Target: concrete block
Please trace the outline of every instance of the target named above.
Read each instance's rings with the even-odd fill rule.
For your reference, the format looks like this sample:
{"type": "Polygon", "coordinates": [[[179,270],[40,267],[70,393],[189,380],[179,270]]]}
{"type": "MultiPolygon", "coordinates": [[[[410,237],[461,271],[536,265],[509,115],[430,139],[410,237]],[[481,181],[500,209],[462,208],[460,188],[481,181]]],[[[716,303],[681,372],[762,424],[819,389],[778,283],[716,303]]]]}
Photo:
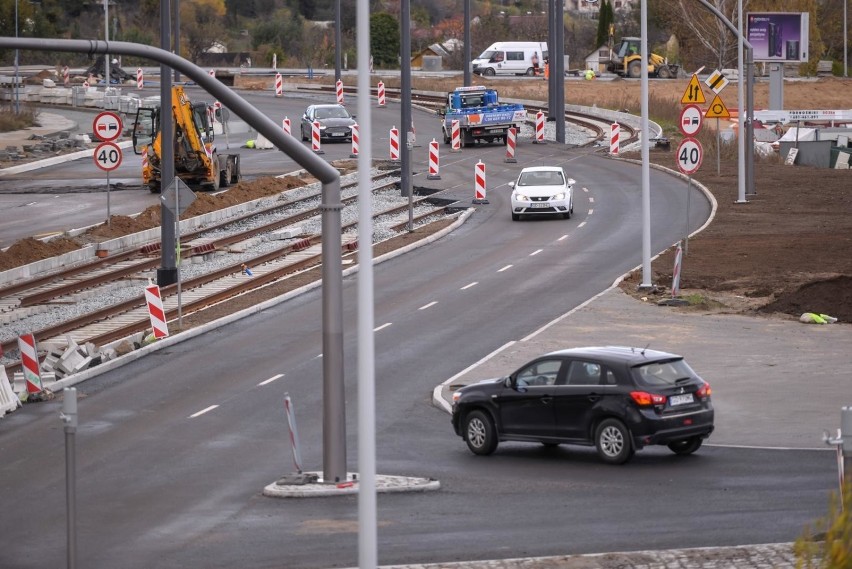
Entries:
{"type": "Polygon", "coordinates": [[[303,234],[303,230],[301,226],[296,226],[292,227],[289,227],[274,231],[269,234],[269,238],[275,240],[284,240],[293,238],[299,236],[303,234]]]}

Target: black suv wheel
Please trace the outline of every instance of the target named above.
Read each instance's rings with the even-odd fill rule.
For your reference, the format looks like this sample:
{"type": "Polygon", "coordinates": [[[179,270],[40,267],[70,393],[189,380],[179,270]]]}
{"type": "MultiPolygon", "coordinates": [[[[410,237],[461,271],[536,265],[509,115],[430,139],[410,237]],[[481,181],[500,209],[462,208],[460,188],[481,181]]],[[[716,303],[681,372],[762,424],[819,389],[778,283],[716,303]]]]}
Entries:
{"type": "Polygon", "coordinates": [[[612,464],[622,464],[628,461],[632,456],[634,452],[629,431],[625,425],[619,420],[610,418],[603,421],[599,424],[595,432],[595,444],[599,455],[603,461],[612,464]]]}
{"type": "Polygon", "coordinates": [[[466,416],[464,430],[466,443],[472,452],[479,455],[488,455],[494,452],[498,443],[496,431],[493,421],[489,415],[482,411],[476,410],[471,412],[466,416]]]}
{"type": "Polygon", "coordinates": [[[692,454],[700,448],[703,442],[701,437],[696,436],[691,438],[679,441],[672,442],[667,445],[670,450],[679,455],[685,455],[692,454]]]}

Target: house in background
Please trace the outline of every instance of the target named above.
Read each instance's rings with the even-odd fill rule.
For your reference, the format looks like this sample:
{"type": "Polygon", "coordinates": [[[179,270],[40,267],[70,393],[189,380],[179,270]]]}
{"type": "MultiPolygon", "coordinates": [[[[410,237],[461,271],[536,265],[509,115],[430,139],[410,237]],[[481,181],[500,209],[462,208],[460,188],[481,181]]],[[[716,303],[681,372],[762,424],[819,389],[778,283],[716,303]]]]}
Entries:
{"type": "MultiPolygon", "coordinates": [[[[600,9],[601,2],[597,1],[592,3],[585,0],[565,0],[565,10],[591,16],[592,14],[597,15],[600,9]]],[[[614,11],[625,9],[639,8],[639,0],[610,0],[614,11]]]]}
{"type": "Polygon", "coordinates": [[[411,65],[412,69],[419,69],[429,71],[440,71],[443,67],[443,62],[451,57],[453,53],[459,53],[463,48],[463,42],[457,39],[450,39],[441,43],[434,43],[412,56],[411,61],[411,65]]]}

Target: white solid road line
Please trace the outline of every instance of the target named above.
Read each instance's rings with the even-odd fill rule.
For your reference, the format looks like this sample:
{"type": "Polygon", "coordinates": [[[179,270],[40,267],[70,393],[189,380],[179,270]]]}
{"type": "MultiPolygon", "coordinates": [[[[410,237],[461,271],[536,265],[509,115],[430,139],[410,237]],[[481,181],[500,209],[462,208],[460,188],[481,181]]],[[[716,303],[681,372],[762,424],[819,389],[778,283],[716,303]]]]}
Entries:
{"type": "Polygon", "coordinates": [[[439,302],[435,301],[433,301],[429,303],[418,308],[418,310],[424,310],[429,308],[437,304],[439,302]]]}
{"type": "Polygon", "coordinates": [[[507,265],[498,270],[497,272],[503,272],[507,270],[512,267],[514,266],[510,264],[511,265],[507,265]]]}
{"type": "Polygon", "coordinates": [[[465,290],[475,286],[479,283],[477,282],[473,282],[461,288],[460,290],[465,290]]]}
{"type": "Polygon", "coordinates": [[[381,326],[374,328],[374,330],[372,331],[376,332],[391,326],[393,324],[389,322],[387,323],[381,325],[381,326]]]}
{"type": "Polygon", "coordinates": [[[276,374],[270,378],[259,383],[258,386],[263,386],[273,382],[274,381],[284,376],[284,374],[276,374]]]}
{"type": "Polygon", "coordinates": [[[189,416],[189,418],[195,418],[215,409],[219,407],[219,405],[212,405],[200,411],[199,411],[194,414],[189,416]]]}

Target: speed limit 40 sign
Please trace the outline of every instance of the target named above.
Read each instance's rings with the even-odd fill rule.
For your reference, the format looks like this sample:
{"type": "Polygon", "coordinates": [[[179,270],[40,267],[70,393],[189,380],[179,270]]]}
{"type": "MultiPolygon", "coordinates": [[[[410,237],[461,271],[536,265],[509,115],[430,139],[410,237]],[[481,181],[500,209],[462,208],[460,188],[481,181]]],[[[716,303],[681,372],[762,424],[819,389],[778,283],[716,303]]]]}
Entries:
{"type": "Polygon", "coordinates": [[[676,157],[678,167],[684,174],[692,174],[700,168],[703,157],[703,149],[699,141],[693,138],[684,138],[677,148],[676,157]]]}
{"type": "Polygon", "coordinates": [[[103,142],[96,147],[93,156],[95,164],[104,171],[110,171],[114,170],[120,166],[122,159],[122,153],[120,147],[114,143],[110,142],[103,142]]]}

